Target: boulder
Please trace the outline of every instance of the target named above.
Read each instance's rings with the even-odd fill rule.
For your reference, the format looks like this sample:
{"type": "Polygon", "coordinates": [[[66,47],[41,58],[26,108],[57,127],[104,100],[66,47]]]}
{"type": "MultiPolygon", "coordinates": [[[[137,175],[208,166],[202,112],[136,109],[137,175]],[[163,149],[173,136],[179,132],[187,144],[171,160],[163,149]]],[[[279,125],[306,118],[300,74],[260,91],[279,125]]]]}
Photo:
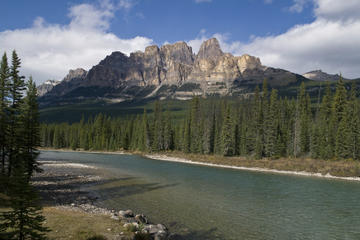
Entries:
{"type": "Polygon", "coordinates": [[[142,224],[148,224],[148,220],[143,214],[139,214],[135,216],[135,220],[139,223],[142,224]]]}
{"type": "Polygon", "coordinates": [[[154,235],[154,240],[166,240],[168,236],[168,233],[164,231],[161,230],[154,235]]]}
{"type": "Polygon", "coordinates": [[[119,215],[126,218],[134,217],[134,212],[133,214],[132,210],[127,210],[125,211],[121,210],[120,212],[119,210],[119,215]]]}

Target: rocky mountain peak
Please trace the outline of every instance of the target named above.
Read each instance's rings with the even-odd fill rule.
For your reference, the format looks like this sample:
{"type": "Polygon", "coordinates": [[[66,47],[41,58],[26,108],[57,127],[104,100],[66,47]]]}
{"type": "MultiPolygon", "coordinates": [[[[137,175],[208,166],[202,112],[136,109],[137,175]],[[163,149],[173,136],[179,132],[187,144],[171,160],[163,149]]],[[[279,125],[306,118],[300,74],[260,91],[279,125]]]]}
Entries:
{"type": "Polygon", "coordinates": [[[151,45],[153,46],[149,46],[145,48],[145,55],[153,55],[158,54],[160,50],[159,51],[159,47],[156,45],[151,45]]]}
{"type": "Polygon", "coordinates": [[[244,92],[247,86],[253,86],[261,83],[265,77],[269,80],[269,85],[285,85],[298,80],[297,75],[284,70],[262,66],[259,58],[250,55],[234,56],[221,50],[219,42],[216,38],[212,38],[202,43],[197,56],[193,53],[192,48],[184,41],[164,45],[160,47],[154,45],[146,47],[144,52],[140,51],[132,53],[128,56],[123,53],[116,51],[107,56],[98,64],[94,66],[87,72],[83,69],[71,70],[61,83],[55,86],[47,84],[42,89],[43,99],[73,99],[96,98],[128,100],[136,98],[159,97],[172,97],[180,99],[188,99],[195,95],[230,95],[244,92]]]}
{"type": "Polygon", "coordinates": [[[76,68],[78,69],[70,70],[69,71],[69,72],[62,81],[67,82],[75,78],[84,78],[87,73],[87,71],[81,68],[76,68]]]}
{"type": "Polygon", "coordinates": [[[192,64],[194,60],[194,56],[192,50],[193,49],[184,42],[175,42],[177,43],[163,45],[160,50],[166,62],[171,61],[180,62],[188,65],[192,64]]]}
{"type": "Polygon", "coordinates": [[[224,54],[221,49],[219,42],[216,38],[212,38],[203,42],[197,55],[197,59],[216,59],[224,55],[224,54]]]}
{"type": "Polygon", "coordinates": [[[239,57],[236,57],[237,61],[237,64],[242,74],[245,70],[249,69],[248,70],[258,69],[262,68],[262,65],[260,59],[256,57],[248,55],[249,54],[245,54],[239,57]]]}
{"type": "Polygon", "coordinates": [[[320,70],[315,70],[313,71],[308,72],[304,74],[303,75],[303,76],[309,79],[317,81],[338,81],[340,79],[340,75],[338,74],[329,74],[320,70]]]}

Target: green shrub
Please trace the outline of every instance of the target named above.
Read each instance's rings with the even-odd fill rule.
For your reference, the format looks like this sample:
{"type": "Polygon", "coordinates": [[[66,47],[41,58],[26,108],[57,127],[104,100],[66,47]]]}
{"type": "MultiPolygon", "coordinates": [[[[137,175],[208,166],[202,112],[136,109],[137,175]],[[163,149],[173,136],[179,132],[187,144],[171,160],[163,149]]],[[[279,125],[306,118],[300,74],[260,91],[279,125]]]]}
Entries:
{"type": "Polygon", "coordinates": [[[149,240],[151,239],[151,235],[149,233],[145,233],[141,232],[139,233],[134,236],[134,240],[149,240]]]}
{"type": "Polygon", "coordinates": [[[101,235],[95,235],[93,236],[86,239],[88,240],[107,240],[107,238],[101,235]]]}

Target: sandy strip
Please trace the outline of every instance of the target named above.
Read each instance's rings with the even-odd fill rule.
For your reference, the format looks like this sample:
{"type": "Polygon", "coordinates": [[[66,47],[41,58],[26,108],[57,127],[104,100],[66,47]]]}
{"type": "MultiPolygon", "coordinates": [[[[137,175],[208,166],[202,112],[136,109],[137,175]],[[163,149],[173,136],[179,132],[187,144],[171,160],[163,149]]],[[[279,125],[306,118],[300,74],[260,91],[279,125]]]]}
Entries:
{"type": "Polygon", "coordinates": [[[317,177],[331,179],[335,179],[353,181],[360,181],[360,177],[342,177],[334,176],[328,173],[324,175],[320,173],[313,173],[302,171],[291,171],[271,169],[266,168],[250,167],[244,167],[227,165],[208,163],[192,161],[184,158],[172,157],[164,155],[145,155],[145,157],[155,160],[159,160],[166,161],[183,163],[190,164],[206,166],[222,168],[241,170],[272,173],[282,174],[302,176],[313,177],[317,177]]]}
{"type": "Polygon", "coordinates": [[[91,169],[97,169],[97,167],[87,165],[78,163],[54,163],[54,161],[47,161],[41,162],[40,160],[40,163],[43,163],[42,166],[54,167],[71,168],[91,169]]]}
{"type": "Polygon", "coordinates": [[[40,152],[41,151],[47,152],[45,151],[54,152],[68,152],[73,153],[71,152],[77,153],[81,153],[98,154],[102,154],[119,155],[127,155],[125,154],[131,155],[131,153],[129,153],[122,151],[88,151],[80,150],[62,149],[53,149],[43,148],[39,148],[40,152]]]}

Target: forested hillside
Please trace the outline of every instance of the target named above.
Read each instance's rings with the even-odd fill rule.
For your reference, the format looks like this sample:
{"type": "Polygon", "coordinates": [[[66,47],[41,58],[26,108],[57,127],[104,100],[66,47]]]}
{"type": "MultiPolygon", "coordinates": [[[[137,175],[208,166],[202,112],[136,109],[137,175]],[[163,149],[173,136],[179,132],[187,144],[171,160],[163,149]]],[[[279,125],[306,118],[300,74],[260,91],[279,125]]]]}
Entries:
{"type": "Polygon", "coordinates": [[[276,89],[268,90],[266,81],[262,84],[262,89],[256,88],[254,96],[247,99],[239,100],[235,102],[220,98],[206,99],[195,97],[191,102],[187,112],[183,119],[174,118],[160,100],[155,103],[154,114],[150,117],[145,109],[143,114],[130,116],[126,118],[114,118],[101,114],[78,123],[46,124],[41,124],[41,138],[43,147],[114,151],[118,150],[137,150],[145,152],[155,152],[176,150],[186,153],[211,154],[230,156],[248,156],[254,158],[306,157],[326,159],[360,159],[359,143],[360,139],[360,128],[359,103],[355,81],[351,89],[347,89],[341,79],[337,84],[335,93],[327,86],[324,95],[311,104],[309,95],[305,90],[305,84],[302,83],[295,98],[279,97],[276,89]]]}

